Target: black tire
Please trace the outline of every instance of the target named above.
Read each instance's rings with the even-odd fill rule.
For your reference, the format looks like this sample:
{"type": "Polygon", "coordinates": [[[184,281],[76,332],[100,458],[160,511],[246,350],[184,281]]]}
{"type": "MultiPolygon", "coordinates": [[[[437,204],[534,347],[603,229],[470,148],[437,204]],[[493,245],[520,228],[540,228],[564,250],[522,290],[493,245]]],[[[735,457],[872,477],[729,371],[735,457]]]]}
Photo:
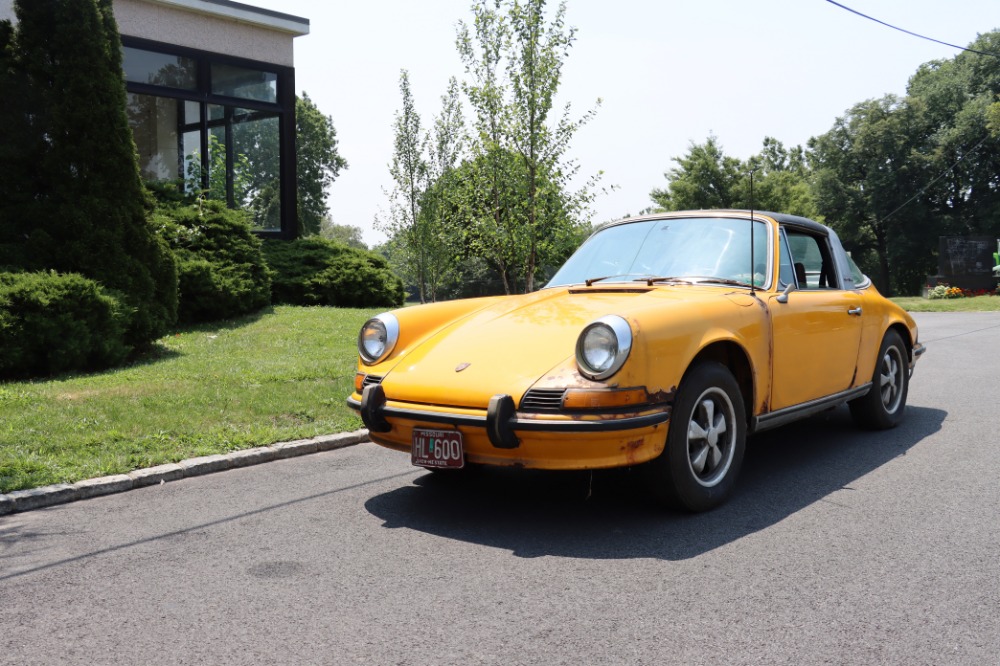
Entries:
{"type": "Polygon", "coordinates": [[[673,408],[664,452],[649,464],[650,487],[656,499],[670,506],[697,512],[709,510],[723,503],[732,492],[744,458],[747,422],[744,401],[738,385],[731,372],[722,364],[715,362],[701,362],[689,369],[680,386],[673,408]]]}
{"type": "Polygon", "coordinates": [[[866,428],[879,430],[892,428],[899,424],[903,418],[908,391],[909,369],[907,349],[897,331],[891,330],[886,333],[879,350],[872,378],[872,387],[868,394],[849,403],[851,414],[857,424],[866,428]]]}

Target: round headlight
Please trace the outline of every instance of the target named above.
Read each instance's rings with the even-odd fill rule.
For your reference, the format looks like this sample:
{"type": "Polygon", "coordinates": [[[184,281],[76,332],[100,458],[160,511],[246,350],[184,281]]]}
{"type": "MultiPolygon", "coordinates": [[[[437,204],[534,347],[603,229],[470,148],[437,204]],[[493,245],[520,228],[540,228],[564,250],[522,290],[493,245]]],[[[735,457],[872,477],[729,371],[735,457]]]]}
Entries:
{"type": "Polygon", "coordinates": [[[578,366],[582,374],[593,380],[603,380],[613,375],[621,368],[628,356],[632,345],[632,335],[630,326],[623,318],[616,316],[606,316],[588,325],[583,331],[577,341],[576,356],[578,366]]]}
{"type": "Polygon", "coordinates": [[[370,365],[376,363],[386,357],[393,349],[398,339],[399,331],[399,324],[395,316],[390,313],[383,313],[367,321],[361,329],[358,339],[358,350],[363,362],[370,365]]]}

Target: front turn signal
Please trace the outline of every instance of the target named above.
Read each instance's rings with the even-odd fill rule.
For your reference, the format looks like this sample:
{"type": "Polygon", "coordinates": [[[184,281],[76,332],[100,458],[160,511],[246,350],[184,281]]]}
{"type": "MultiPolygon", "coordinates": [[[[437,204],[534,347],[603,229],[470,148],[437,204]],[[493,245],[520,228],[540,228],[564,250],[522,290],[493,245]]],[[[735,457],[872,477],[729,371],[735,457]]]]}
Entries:
{"type": "Polygon", "coordinates": [[[566,391],[563,401],[563,407],[568,410],[574,410],[615,409],[641,406],[650,403],[649,394],[644,387],[637,388],[613,389],[570,389],[566,391]]]}

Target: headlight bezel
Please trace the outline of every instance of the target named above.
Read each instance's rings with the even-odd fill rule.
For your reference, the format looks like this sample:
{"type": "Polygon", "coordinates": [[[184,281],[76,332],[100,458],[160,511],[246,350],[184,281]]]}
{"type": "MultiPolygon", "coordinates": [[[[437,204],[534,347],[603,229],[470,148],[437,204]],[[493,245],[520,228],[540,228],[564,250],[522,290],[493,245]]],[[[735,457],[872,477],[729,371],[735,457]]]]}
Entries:
{"type": "Polygon", "coordinates": [[[359,355],[364,365],[374,365],[382,361],[392,353],[399,338],[399,321],[392,313],[386,312],[375,316],[365,322],[359,333],[357,344],[359,355]],[[367,331],[381,331],[378,338],[382,339],[381,348],[377,354],[373,353],[365,345],[367,331]]]}
{"type": "Polygon", "coordinates": [[[576,361],[578,369],[588,379],[599,381],[607,379],[614,375],[622,368],[630,353],[633,340],[631,327],[625,319],[616,315],[607,315],[588,324],[581,332],[576,343],[576,361]],[[599,366],[590,362],[587,356],[586,344],[590,335],[607,335],[609,332],[614,341],[614,347],[606,350],[611,362],[599,366]]]}

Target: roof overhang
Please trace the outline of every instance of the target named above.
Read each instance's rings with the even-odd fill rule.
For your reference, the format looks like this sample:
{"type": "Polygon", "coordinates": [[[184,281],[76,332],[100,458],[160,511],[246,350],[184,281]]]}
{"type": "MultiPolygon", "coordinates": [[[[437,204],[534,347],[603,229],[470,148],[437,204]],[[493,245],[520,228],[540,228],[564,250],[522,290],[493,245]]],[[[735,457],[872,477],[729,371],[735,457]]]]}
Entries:
{"type": "Polygon", "coordinates": [[[144,2],[178,8],[188,11],[210,16],[232,20],[247,24],[290,34],[294,37],[310,34],[310,23],[308,19],[228,0],[139,0],[144,2]]]}

